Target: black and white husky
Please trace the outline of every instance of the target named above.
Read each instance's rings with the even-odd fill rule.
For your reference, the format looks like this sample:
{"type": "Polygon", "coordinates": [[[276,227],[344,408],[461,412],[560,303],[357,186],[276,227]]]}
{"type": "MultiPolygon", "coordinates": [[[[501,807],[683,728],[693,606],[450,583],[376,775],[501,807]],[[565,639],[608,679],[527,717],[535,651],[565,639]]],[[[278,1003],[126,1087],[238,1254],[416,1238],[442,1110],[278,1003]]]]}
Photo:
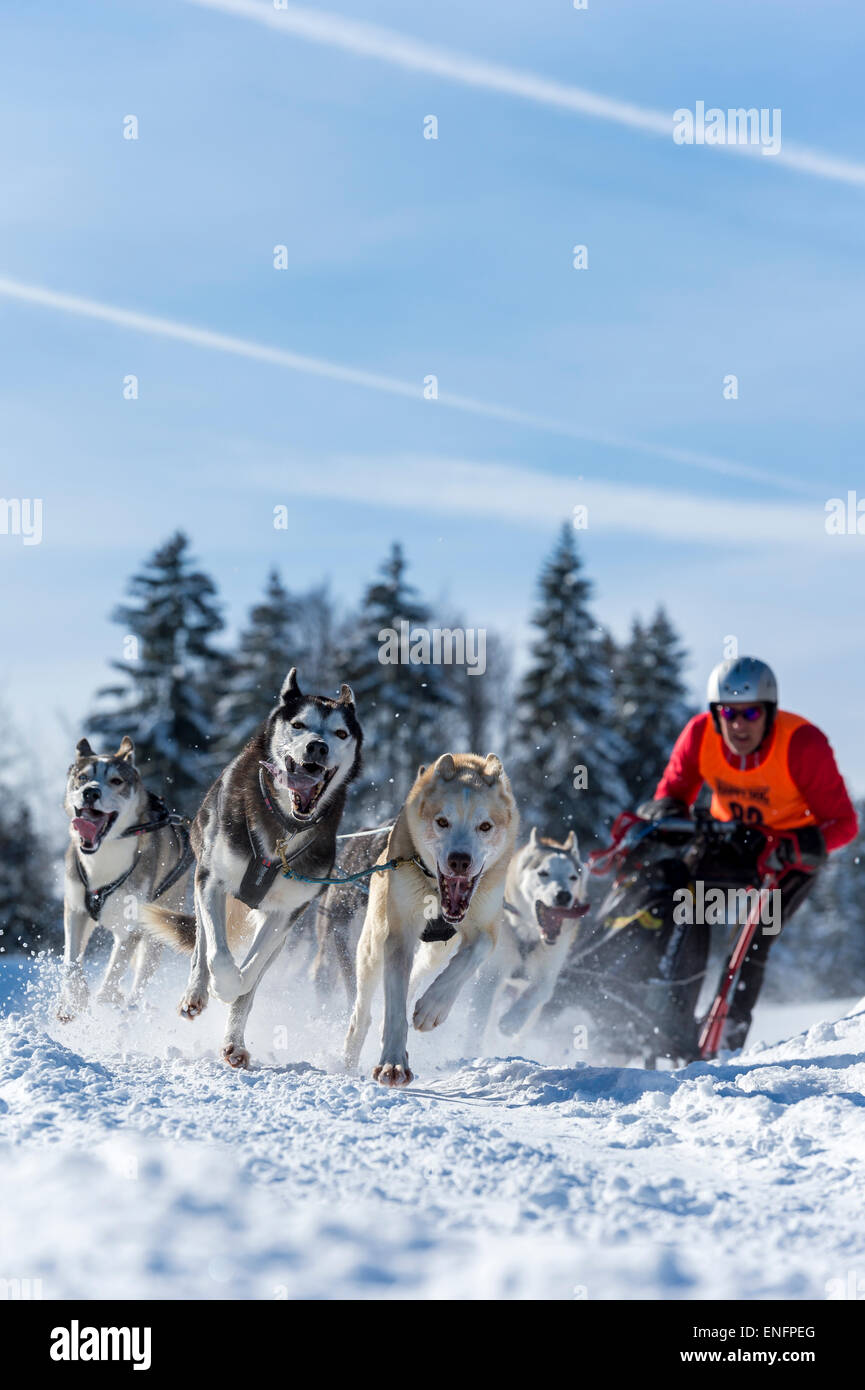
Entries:
{"type": "Polygon", "coordinates": [[[114,943],[105,975],[96,996],[98,1002],[121,1003],[120,983],[129,964],[135,972],[127,1003],[137,1004],[158,962],[161,947],[141,926],[144,906],[158,899],[170,907],[182,905],[192,860],[188,836],[178,817],[170,814],[161,799],[146,790],[135,764],[133,742],[127,735],[114,755],[95,754],[86,738],[77,743],[76,759],[69,768],[64,806],[70,821],[70,840],[65,859],[64,926],[64,981],[56,1017],[66,1023],[88,1006],[88,989],[81,962],[96,923],[113,931],[114,943]]]}
{"type": "Polygon", "coordinates": [[[301,693],[293,667],[283,686],[277,706],[210,789],[191,827],[195,862],[195,917],[154,908],[145,915],[151,929],[176,948],[192,953],[189,980],[179,1011],[192,1020],[205,1008],[209,993],[231,1006],[221,1053],[233,1068],[249,1065],[243,1034],[257,985],[285,942],[288,931],[323,886],[310,880],[329,877],[335,860],[336,840],[348,786],[360,769],[362,736],[350,687],[343,685],[338,699],[301,693]],[[281,845],[293,877],[285,877],[277,842],[281,845]],[[232,947],[244,952],[239,962],[232,947]]]}

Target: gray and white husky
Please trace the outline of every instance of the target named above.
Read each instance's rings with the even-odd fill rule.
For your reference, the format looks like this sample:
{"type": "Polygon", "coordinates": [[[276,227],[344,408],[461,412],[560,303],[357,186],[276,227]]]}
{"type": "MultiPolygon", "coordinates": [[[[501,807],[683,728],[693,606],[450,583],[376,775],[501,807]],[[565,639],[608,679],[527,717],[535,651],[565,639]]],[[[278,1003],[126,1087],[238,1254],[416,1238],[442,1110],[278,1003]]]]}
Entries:
{"type": "Polygon", "coordinates": [[[572,830],[562,844],[540,835],[534,826],[528,842],[515,853],[509,865],[505,887],[504,908],[495,952],[490,960],[476,998],[474,1015],[476,1027],[482,1028],[487,1019],[495,1021],[501,1032],[512,1037],[526,1030],[550,1000],[577,933],[580,918],[588,912],[587,890],[587,867],[581,861],[576,835],[572,830]],[[509,997],[513,1002],[501,1012],[509,997]]]}
{"type": "Polygon", "coordinates": [[[130,963],[134,973],[128,1004],[137,1005],[162,953],[158,942],[141,929],[144,906],[158,898],[169,906],[182,904],[192,859],[188,838],[179,818],[170,814],[161,799],[146,790],[135,764],[133,742],[127,735],[114,755],[94,753],[86,737],[77,742],[76,759],[69,768],[64,806],[70,821],[70,840],[65,859],[64,924],[64,980],[56,1016],[65,1023],[87,1007],[89,993],[82,962],[90,938],[97,924],[112,930],[114,941],[108,965],[96,998],[98,1002],[120,1003],[120,983],[130,963]]]}
{"type": "Polygon", "coordinates": [[[329,877],[335,860],[337,834],[349,785],[360,769],[362,735],[350,686],[342,685],[339,699],[301,693],[293,667],[284,682],[276,707],[210,789],[194,821],[191,836],[196,859],[194,916],[152,908],[145,914],[151,930],[178,949],[191,953],[190,974],[179,1012],[192,1020],[204,1010],[209,993],[231,1006],[221,1055],[233,1068],[246,1067],[250,1060],[243,1036],[257,986],[285,942],[289,929],[323,888],[318,883],[305,881],[329,877]],[[281,841],[288,866],[297,877],[285,877],[277,845],[281,841]]]}

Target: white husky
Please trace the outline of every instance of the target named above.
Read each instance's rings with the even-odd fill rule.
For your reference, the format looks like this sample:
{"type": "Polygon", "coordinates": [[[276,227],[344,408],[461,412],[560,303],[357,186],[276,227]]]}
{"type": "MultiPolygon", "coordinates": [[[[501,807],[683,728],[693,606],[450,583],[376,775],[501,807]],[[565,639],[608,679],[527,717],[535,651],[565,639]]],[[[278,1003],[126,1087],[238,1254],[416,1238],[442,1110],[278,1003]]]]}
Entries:
{"type": "Polygon", "coordinates": [[[413,1025],[420,1031],[432,1030],[446,1019],[462,986],[493,951],[502,905],[507,864],[512,853],[518,826],[518,814],[512,792],[500,760],[494,755],[444,754],[429,768],[422,766],[378,862],[400,858],[399,867],[373,876],[367,912],[357,949],[357,994],[346,1041],[346,1066],[356,1067],[370,1022],[372,999],[380,980],[384,981],[385,1008],[381,1056],[372,1076],[382,1085],[396,1086],[411,1082],[407,1050],[407,1005],[413,963],[416,977],[427,969],[439,972],[414,1006],[413,1025]],[[415,960],[417,946],[425,943],[415,960]]]}
{"type": "Polygon", "coordinates": [[[586,896],[587,867],[581,862],[576,835],[572,830],[563,843],[540,836],[535,826],[527,843],[515,854],[508,867],[502,923],[497,946],[483,978],[474,1010],[475,1025],[482,1030],[487,1018],[496,1023],[501,1032],[512,1037],[526,1030],[538,1017],[545,1004],[549,1002],[578,931],[579,919],[590,910],[586,896]],[[501,1009],[509,997],[513,1002],[501,1013],[501,1009]]]}

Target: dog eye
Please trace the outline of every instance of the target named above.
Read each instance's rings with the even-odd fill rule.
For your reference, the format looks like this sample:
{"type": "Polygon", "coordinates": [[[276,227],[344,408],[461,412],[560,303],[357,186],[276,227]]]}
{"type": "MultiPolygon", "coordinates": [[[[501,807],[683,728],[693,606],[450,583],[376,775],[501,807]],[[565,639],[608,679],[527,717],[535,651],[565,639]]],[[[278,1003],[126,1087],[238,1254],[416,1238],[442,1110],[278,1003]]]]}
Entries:
{"type": "Polygon", "coordinates": [[[477,827],[480,832],[487,832],[492,829],[492,823],[488,821],[484,821],[477,827]]]}
{"type": "Polygon", "coordinates": [[[343,740],[348,737],[347,731],[340,729],[336,729],[334,732],[338,738],[343,739],[343,740]]]}
{"type": "Polygon", "coordinates": [[[114,786],[123,786],[123,779],[119,777],[113,777],[109,779],[110,784],[114,786]]]}
{"type": "Polygon", "coordinates": [[[302,722],[298,721],[292,721],[291,727],[296,730],[303,730],[306,726],[302,722]]]}
{"type": "Polygon", "coordinates": [[[449,822],[446,818],[442,817],[437,817],[435,824],[441,828],[448,828],[449,822]]]}
{"type": "Polygon", "coordinates": [[[538,870],[538,877],[545,878],[549,878],[549,872],[544,870],[538,870]]]}

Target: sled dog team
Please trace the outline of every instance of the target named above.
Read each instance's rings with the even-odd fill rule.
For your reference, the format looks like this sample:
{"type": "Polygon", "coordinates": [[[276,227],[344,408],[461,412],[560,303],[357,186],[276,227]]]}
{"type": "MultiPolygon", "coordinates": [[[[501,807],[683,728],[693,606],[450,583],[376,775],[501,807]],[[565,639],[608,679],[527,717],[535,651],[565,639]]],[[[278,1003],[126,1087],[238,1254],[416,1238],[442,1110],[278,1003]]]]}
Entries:
{"type": "Polygon", "coordinates": [[[349,787],[360,768],[363,737],[350,687],[343,684],[338,699],[302,693],[293,667],[284,682],[277,705],[209,790],[189,832],[142,783],[128,736],[114,755],[97,754],[83,738],[68,774],[65,807],[71,825],[65,864],[63,985],[56,1016],[66,1022],[88,1005],[82,960],[96,922],[112,931],[115,943],[96,1000],[119,1003],[121,977],[133,967],[129,1004],[137,1003],[159,960],[162,942],[190,955],[190,970],[179,1012],[193,1020],[213,997],[230,1006],[221,1055],[235,1069],[249,1064],[245,1030],[257,987],[309,903],[318,898],[316,974],[324,975],[329,952],[337,958],[354,1001],[345,1047],[346,1065],[356,1067],[380,986],[384,996],[383,1048],[372,1076],[384,1086],[411,1082],[407,1045],[409,997],[423,984],[411,1020],[420,1032],[442,1025],[468,979],[478,977],[474,1012],[480,1027],[490,1016],[512,1035],[529,1025],[550,998],[585,906],[585,873],[573,832],[562,845],[531,832],[530,841],[517,851],[518,813],[509,781],[499,757],[446,753],[422,767],[389,833],[350,837],[337,869],[337,837],[349,787]],[[373,863],[382,867],[354,885],[326,885],[373,863]],[[191,874],[195,914],[182,911],[191,874]],[[520,990],[499,1019],[499,1009],[516,988],[520,990]],[[358,931],[354,969],[351,962],[351,939],[358,931]]]}

